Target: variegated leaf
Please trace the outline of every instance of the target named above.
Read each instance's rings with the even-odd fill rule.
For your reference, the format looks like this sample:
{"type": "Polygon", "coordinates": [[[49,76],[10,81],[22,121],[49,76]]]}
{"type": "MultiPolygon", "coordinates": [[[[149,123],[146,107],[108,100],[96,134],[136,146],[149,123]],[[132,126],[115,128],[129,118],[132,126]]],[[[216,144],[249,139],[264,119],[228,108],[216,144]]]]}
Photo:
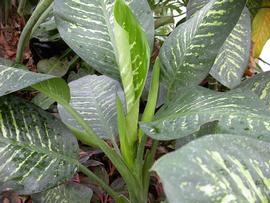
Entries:
{"type": "Polygon", "coordinates": [[[63,123],[53,116],[32,104],[13,96],[5,96],[0,99],[0,180],[0,191],[6,188],[10,188],[21,194],[30,194],[39,192],[55,186],[71,178],[75,172],[77,168],[78,146],[77,141],[63,123]]]}
{"type": "Polygon", "coordinates": [[[152,169],[157,172],[161,180],[169,203],[183,203],[199,202],[206,203],[214,203],[219,202],[226,203],[245,203],[268,202],[270,195],[270,188],[269,183],[270,177],[269,172],[270,168],[270,145],[269,143],[246,137],[226,134],[210,135],[189,143],[180,149],[174,152],[164,156],[156,162],[152,169]]]}
{"type": "MultiPolygon", "coordinates": [[[[57,26],[62,38],[77,54],[99,72],[115,78],[120,78],[117,62],[117,51],[115,42],[114,29],[113,10],[114,0],[94,0],[90,1],[86,0],[55,0],[55,5],[54,10],[57,26]]],[[[154,35],[154,22],[152,13],[146,0],[127,0],[132,10],[138,19],[143,28],[147,33],[150,46],[152,47],[154,35]]]]}
{"type": "Polygon", "coordinates": [[[253,77],[249,79],[247,79],[243,82],[241,84],[238,88],[242,89],[243,90],[250,90],[254,92],[261,100],[263,100],[268,107],[269,111],[270,109],[270,71],[266,72],[264,72],[256,75],[253,77]]]}
{"type": "Polygon", "coordinates": [[[116,47],[118,51],[118,59],[120,74],[122,81],[126,98],[127,106],[127,112],[129,112],[135,103],[140,97],[142,93],[147,76],[149,64],[150,56],[150,52],[148,44],[147,39],[138,22],[129,7],[125,4],[124,0],[116,0],[114,8],[115,28],[116,47]]]}
{"type": "MultiPolygon", "coordinates": [[[[226,40],[221,48],[213,66],[210,71],[210,74],[218,81],[225,86],[232,89],[233,88],[240,84],[244,71],[246,70],[249,59],[250,52],[251,38],[251,23],[250,14],[247,8],[245,8],[242,13],[238,22],[235,26],[228,38],[226,40]]],[[[187,8],[187,13],[188,19],[209,2],[212,0],[189,0],[187,8]]]]}
{"type": "Polygon", "coordinates": [[[3,65],[0,64],[0,96],[2,96],[22,89],[41,82],[55,78],[57,78],[55,76],[40,74],[20,69],[14,68],[9,66],[3,65]]]}
{"type": "MultiPolygon", "coordinates": [[[[240,84],[243,74],[246,69],[249,60],[251,41],[251,23],[250,14],[247,8],[245,8],[242,13],[239,20],[219,51],[219,53],[210,71],[211,75],[222,84],[227,87],[232,89],[233,88],[240,84]]],[[[189,19],[196,12],[212,0],[190,0],[187,7],[187,15],[189,19]]]]}
{"type": "Polygon", "coordinates": [[[162,81],[167,87],[170,90],[174,90],[182,86],[198,84],[207,76],[215,60],[220,49],[227,38],[238,21],[247,0],[211,0],[205,7],[196,13],[193,17],[177,28],[173,32],[165,42],[161,49],[161,57],[162,67],[161,71],[162,81]]]}
{"type": "MultiPolygon", "coordinates": [[[[97,135],[101,137],[106,139],[110,139],[114,140],[116,135],[118,134],[117,125],[116,95],[118,94],[124,104],[124,94],[119,83],[116,81],[106,76],[89,75],[81,78],[77,80],[71,82],[69,85],[71,92],[71,99],[70,104],[89,124],[97,135]]],[[[60,116],[63,122],[79,130],[83,130],[81,127],[67,111],[60,104],[58,107],[60,116]]]]}
{"type": "Polygon", "coordinates": [[[214,121],[219,121],[218,125],[219,127],[219,132],[246,134],[250,136],[260,136],[260,139],[270,141],[270,113],[264,103],[258,99],[256,95],[250,91],[234,90],[224,93],[217,92],[201,87],[195,87],[184,90],[174,98],[163,106],[157,114],[153,122],[145,123],[141,123],[142,130],[148,135],[155,139],[166,140],[176,139],[187,136],[198,131],[203,124],[214,121]]]}
{"type": "Polygon", "coordinates": [[[250,14],[247,8],[243,10],[243,11],[238,22],[220,50],[219,54],[216,59],[214,64],[209,73],[218,81],[225,86],[231,89],[234,88],[240,84],[243,75],[247,67],[249,60],[251,44],[251,23],[250,14]]]}
{"type": "Polygon", "coordinates": [[[61,185],[55,188],[46,191],[41,193],[35,194],[31,196],[33,203],[90,203],[90,201],[92,197],[93,191],[89,188],[83,185],[82,185],[75,183],[70,183],[62,185],[61,185]]]}

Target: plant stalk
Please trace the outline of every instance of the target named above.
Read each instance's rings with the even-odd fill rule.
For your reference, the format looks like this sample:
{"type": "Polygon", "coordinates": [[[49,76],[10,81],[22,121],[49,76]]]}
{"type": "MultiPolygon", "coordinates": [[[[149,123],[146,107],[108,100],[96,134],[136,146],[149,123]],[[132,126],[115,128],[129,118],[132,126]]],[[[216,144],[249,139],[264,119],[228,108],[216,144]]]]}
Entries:
{"type": "Polygon", "coordinates": [[[18,45],[16,57],[16,62],[18,63],[22,63],[24,50],[28,43],[31,35],[32,30],[34,26],[44,11],[52,4],[53,0],[41,0],[39,4],[37,6],[30,18],[26,24],[21,34],[18,45]]]}

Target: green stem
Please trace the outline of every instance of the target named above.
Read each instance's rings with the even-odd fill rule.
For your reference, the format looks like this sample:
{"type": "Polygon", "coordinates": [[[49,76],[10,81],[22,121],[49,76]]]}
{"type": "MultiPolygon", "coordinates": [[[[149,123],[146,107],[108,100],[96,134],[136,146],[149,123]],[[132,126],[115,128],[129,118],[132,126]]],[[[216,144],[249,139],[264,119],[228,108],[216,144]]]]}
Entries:
{"type": "Polygon", "coordinates": [[[17,13],[21,16],[25,15],[24,14],[24,10],[26,5],[27,0],[20,0],[19,7],[18,5],[17,13]]]}
{"type": "Polygon", "coordinates": [[[49,17],[50,13],[53,8],[53,3],[51,3],[49,7],[44,11],[37,21],[32,29],[31,34],[32,37],[33,35],[38,28],[41,23],[45,21],[45,19],[49,17]]]}
{"type": "Polygon", "coordinates": [[[97,136],[80,115],[80,114],[75,111],[67,102],[62,101],[61,103],[63,106],[72,116],[81,126],[86,131],[80,135],[79,139],[83,141],[87,144],[90,144],[95,143],[106,155],[112,162],[122,176],[125,181],[127,184],[130,194],[131,198],[134,199],[134,202],[139,202],[141,201],[136,199],[139,197],[138,192],[138,188],[142,187],[141,186],[134,175],[133,174],[127,166],[120,155],[107,144],[107,143],[97,136]]]}
{"type": "Polygon", "coordinates": [[[22,63],[23,59],[23,53],[25,48],[29,42],[29,41],[33,27],[36,23],[44,11],[50,6],[53,1],[54,0],[41,0],[39,4],[37,6],[27,23],[24,28],[20,37],[17,50],[16,58],[16,62],[18,63],[22,63]]]}
{"type": "Polygon", "coordinates": [[[118,198],[118,194],[108,185],[101,179],[97,176],[91,171],[86,167],[79,163],[79,170],[86,175],[92,180],[96,182],[100,186],[115,200],[119,199],[118,198]]]}

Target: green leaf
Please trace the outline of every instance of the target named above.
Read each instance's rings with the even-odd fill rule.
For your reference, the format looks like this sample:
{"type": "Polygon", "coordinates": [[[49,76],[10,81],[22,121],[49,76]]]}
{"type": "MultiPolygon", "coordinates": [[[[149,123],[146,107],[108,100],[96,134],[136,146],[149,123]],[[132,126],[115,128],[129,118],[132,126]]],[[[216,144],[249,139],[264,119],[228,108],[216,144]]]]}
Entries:
{"type": "Polygon", "coordinates": [[[195,87],[193,88],[185,89],[180,94],[178,93],[172,101],[168,101],[158,112],[154,121],[147,123],[141,123],[142,130],[148,135],[155,139],[166,140],[176,139],[187,136],[198,131],[201,125],[214,121],[219,121],[219,132],[224,132],[232,134],[238,133],[239,134],[246,134],[250,136],[260,137],[260,139],[270,141],[269,132],[270,134],[270,113],[264,103],[257,98],[257,96],[250,91],[234,90],[224,93],[216,92],[200,87],[195,87]]]}
{"type": "Polygon", "coordinates": [[[220,50],[218,55],[212,68],[211,69],[210,74],[218,81],[225,86],[231,89],[234,88],[240,84],[243,75],[247,67],[249,60],[251,44],[251,23],[250,14],[247,8],[243,10],[243,11],[238,22],[220,50]]]}
{"type": "MultiPolygon", "coordinates": [[[[116,135],[118,134],[117,125],[116,95],[118,94],[124,101],[124,94],[119,83],[117,81],[110,78],[106,76],[89,75],[72,82],[69,85],[71,92],[71,99],[70,104],[84,119],[94,131],[97,135],[105,139],[109,139],[114,140],[116,135]]],[[[63,106],[59,105],[58,107],[60,116],[63,122],[81,131],[84,131],[81,127],[69,113],[65,110],[63,106]]]]}
{"type": "Polygon", "coordinates": [[[64,76],[67,72],[69,68],[69,66],[68,61],[62,60],[57,59],[59,58],[53,57],[49,59],[44,59],[39,61],[37,65],[37,69],[39,73],[42,73],[56,76],[60,77],[64,76]]]}
{"type": "MultiPolygon", "coordinates": [[[[117,51],[115,42],[116,40],[114,35],[113,10],[114,0],[106,1],[108,0],[93,0],[90,2],[86,0],[78,0],[74,1],[68,0],[55,0],[54,13],[57,26],[61,36],[68,45],[85,61],[95,69],[101,73],[118,79],[120,78],[117,61],[117,51]]],[[[152,13],[146,0],[129,0],[128,2],[132,10],[138,19],[143,28],[147,33],[150,46],[152,47],[154,36],[154,22],[152,13]]]]}
{"type": "Polygon", "coordinates": [[[30,194],[39,192],[55,186],[70,179],[77,169],[78,147],[77,141],[63,123],[53,116],[32,104],[14,96],[5,96],[0,99],[0,162],[2,163],[0,167],[0,190],[7,188],[13,189],[20,194],[30,194]]]}
{"type": "Polygon", "coordinates": [[[242,90],[250,90],[254,92],[268,107],[269,111],[270,109],[270,93],[269,95],[270,89],[270,71],[266,72],[264,72],[256,75],[253,77],[249,79],[247,79],[243,82],[241,84],[238,88],[239,88],[242,90]]]}
{"type": "Polygon", "coordinates": [[[270,187],[269,183],[270,177],[269,172],[270,147],[269,143],[246,137],[226,134],[210,135],[194,141],[174,152],[164,156],[156,162],[152,169],[157,172],[161,180],[169,203],[179,203],[179,199],[183,203],[200,202],[205,203],[228,202],[250,203],[259,202],[267,202],[270,194],[270,187]]]}
{"type": "Polygon", "coordinates": [[[0,64],[0,96],[2,96],[22,89],[41,82],[51,80],[57,81],[61,81],[61,79],[54,76],[42,74],[40,74],[28,71],[7,66],[3,65],[0,64]]]}
{"type": "MultiPolygon", "coordinates": [[[[219,51],[219,53],[215,60],[214,64],[210,71],[210,74],[223,85],[231,89],[235,87],[240,84],[243,74],[247,67],[249,59],[250,54],[251,40],[251,24],[250,13],[246,7],[242,12],[239,20],[219,51]]],[[[196,12],[212,0],[190,0],[188,4],[187,11],[187,15],[189,19],[196,12]]]]}
{"type": "Polygon", "coordinates": [[[115,29],[115,33],[116,45],[118,52],[118,60],[120,73],[125,94],[126,98],[127,106],[127,112],[129,113],[138,99],[139,99],[142,93],[147,76],[149,64],[150,56],[150,52],[146,36],[135,17],[130,9],[123,0],[116,0],[114,8],[115,29]]]}
{"type": "Polygon", "coordinates": [[[62,185],[61,185],[55,188],[48,190],[44,192],[32,195],[31,198],[34,203],[89,203],[92,197],[93,193],[93,191],[89,188],[83,185],[82,185],[75,183],[70,183],[62,185]]]}
{"type": "Polygon", "coordinates": [[[49,108],[53,103],[55,103],[55,100],[52,99],[41,93],[39,93],[30,101],[33,103],[38,106],[44,110],[50,109],[49,108]]]}
{"type": "Polygon", "coordinates": [[[169,91],[172,91],[183,86],[198,84],[207,76],[217,56],[218,52],[238,21],[247,0],[211,0],[204,8],[199,11],[190,19],[180,26],[175,29],[162,46],[160,56],[162,65],[161,74],[162,81],[167,87],[169,91]]]}
{"type": "Polygon", "coordinates": [[[69,103],[70,99],[70,91],[68,86],[65,81],[59,78],[52,78],[54,79],[44,81],[31,86],[33,87],[33,88],[41,92],[43,95],[48,97],[53,100],[59,102],[57,103],[64,104],[69,103]]]}

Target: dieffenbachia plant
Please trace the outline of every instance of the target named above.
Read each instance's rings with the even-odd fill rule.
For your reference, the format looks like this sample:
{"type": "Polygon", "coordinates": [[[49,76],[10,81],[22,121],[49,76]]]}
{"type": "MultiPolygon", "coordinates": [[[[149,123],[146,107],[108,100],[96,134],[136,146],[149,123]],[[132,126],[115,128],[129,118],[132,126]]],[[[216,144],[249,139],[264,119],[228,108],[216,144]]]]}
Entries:
{"type": "Polygon", "coordinates": [[[247,66],[250,44],[250,15],[246,5],[246,0],[190,0],[187,9],[187,20],[181,24],[167,37],[153,66],[153,70],[149,70],[151,52],[154,39],[154,18],[146,0],[41,0],[25,28],[21,37],[16,61],[20,62],[22,58],[22,51],[27,44],[29,38],[53,7],[53,20],[61,37],[78,56],[100,73],[99,75],[88,75],[66,84],[64,80],[56,76],[30,72],[19,66],[14,67],[12,63],[1,63],[0,68],[0,135],[0,191],[9,188],[23,195],[31,195],[34,202],[90,202],[92,191],[85,186],[76,183],[68,182],[76,172],[81,172],[97,183],[118,203],[147,203],[151,170],[160,176],[168,202],[268,202],[270,194],[269,155],[270,127],[269,96],[270,86],[269,73],[262,73],[241,83],[243,72],[247,66]],[[99,148],[109,158],[125,181],[129,194],[125,196],[119,194],[78,160],[78,140],[85,144],[99,148]],[[38,91],[45,97],[57,102],[60,120],[28,101],[16,97],[13,93],[30,87],[38,91]],[[159,140],[180,140],[185,139],[185,145],[174,152],[164,156],[153,165],[159,140]],[[233,90],[221,93],[198,86],[210,74],[225,86],[233,90]],[[167,95],[162,99],[166,102],[155,115],[159,89],[159,77],[161,84],[167,89],[167,95]],[[150,71],[152,75],[146,106],[141,105],[140,100],[150,71]],[[148,135],[154,140],[150,149],[145,150],[148,135]]]}

